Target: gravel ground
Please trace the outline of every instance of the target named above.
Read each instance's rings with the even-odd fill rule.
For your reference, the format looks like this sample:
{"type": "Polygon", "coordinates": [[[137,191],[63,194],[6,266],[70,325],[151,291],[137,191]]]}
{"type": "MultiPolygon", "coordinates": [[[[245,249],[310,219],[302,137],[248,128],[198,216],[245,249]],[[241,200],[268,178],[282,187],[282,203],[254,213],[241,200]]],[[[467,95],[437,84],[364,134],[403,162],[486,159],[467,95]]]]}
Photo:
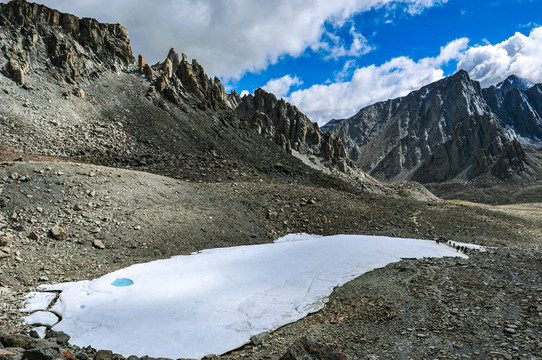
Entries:
{"type": "Polygon", "coordinates": [[[356,193],[342,190],[284,182],[253,174],[226,182],[212,183],[187,181],[141,172],[83,164],[44,161],[36,162],[6,161],[0,165],[0,232],[7,243],[1,247],[0,270],[0,332],[15,333],[25,329],[18,310],[24,295],[40,284],[93,278],[132,264],[208,248],[270,242],[286,233],[301,232],[326,235],[343,233],[384,235],[469,242],[490,246],[489,253],[472,253],[468,260],[450,259],[406,260],[369,273],[337,289],[324,310],[274,332],[259,346],[248,345],[221,358],[278,359],[296,339],[305,336],[314,341],[331,346],[355,359],[464,358],[537,358],[541,352],[542,290],[540,255],[540,219],[534,206],[526,214],[506,207],[492,208],[401,196],[406,191],[394,188],[395,197],[360,191],[356,193]],[[50,231],[56,224],[62,228],[66,239],[53,239],[50,231]],[[93,247],[94,240],[100,240],[106,249],[93,247]]]}

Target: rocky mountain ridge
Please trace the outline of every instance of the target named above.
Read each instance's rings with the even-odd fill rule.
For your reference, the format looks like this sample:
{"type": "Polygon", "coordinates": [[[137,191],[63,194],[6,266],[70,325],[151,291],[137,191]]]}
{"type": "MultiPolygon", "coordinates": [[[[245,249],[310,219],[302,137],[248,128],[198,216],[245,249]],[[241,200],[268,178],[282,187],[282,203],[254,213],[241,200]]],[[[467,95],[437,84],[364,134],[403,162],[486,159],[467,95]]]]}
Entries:
{"type": "MultiPolygon", "coordinates": [[[[292,120],[290,139],[294,153],[306,158],[301,161],[293,157],[290,147],[284,147],[281,138],[262,136],[254,130],[255,124],[237,115],[234,109],[242,100],[237,93],[227,94],[218,78],[210,78],[196,60],[188,61],[186,55],[171,50],[164,61],[153,65],[147,64],[143,56],[134,58],[126,29],[120,25],[102,24],[93,19],[83,19],[23,0],[14,0],[0,6],[0,45],[5,51],[0,63],[7,81],[0,79],[4,91],[0,93],[4,105],[0,110],[0,146],[2,150],[63,157],[100,164],[141,169],[175,177],[195,179],[201,176],[210,181],[225,180],[256,173],[292,181],[311,181],[333,173],[346,180],[345,172],[355,173],[356,181],[377,183],[368,178],[347,159],[341,143],[332,136],[324,134],[298,111],[292,120]],[[302,133],[310,127],[309,135],[302,133]],[[307,171],[307,160],[311,169],[307,171]]],[[[273,122],[282,120],[269,114],[273,122]]]]}
{"type": "Polygon", "coordinates": [[[291,154],[293,150],[301,154],[318,158],[330,167],[345,173],[349,170],[359,173],[355,165],[348,157],[342,142],[329,132],[323,133],[316,123],[311,122],[309,118],[292,105],[261,89],[257,89],[254,93],[241,97],[236,91],[227,95],[219,78],[210,79],[194,58],[190,64],[185,54],[180,57],[172,48],[165,61],[151,66],[145,63],[144,58],[140,55],[138,61],[139,69],[152,84],[146,95],[160,106],[165,104],[156,94],[161,94],[168,100],[183,109],[184,105],[180,97],[190,97],[194,101],[215,110],[225,110],[231,107],[241,121],[241,125],[248,128],[250,133],[255,133],[274,142],[283,150],[291,154]]]}
{"type": "Polygon", "coordinates": [[[501,83],[483,90],[483,96],[491,110],[491,112],[497,116],[503,126],[511,130],[511,136],[515,136],[525,140],[527,142],[538,143],[542,137],[542,84],[533,84],[526,80],[511,76],[501,83]]]}
{"type": "MultiPolygon", "coordinates": [[[[141,55],[137,60],[133,57],[127,30],[119,24],[102,24],[93,19],[78,17],[22,0],[14,0],[0,6],[0,45],[5,51],[0,63],[4,75],[14,82],[3,82],[10,94],[4,93],[6,99],[18,98],[28,106],[27,119],[21,120],[14,105],[1,110],[10,121],[0,123],[3,133],[0,140],[3,150],[20,151],[21,147],[37,154],[62,156],[109,165],[114,163],[120,166],[152,166],[166,170],[181,166],[179,156],[190,154],[198,157],[213,152],[229,153],[232,158],[242,158],[246,169],[268,167],[278,162],[285,166],[289,161],[263,159],[264,154],[277,152],[267,141],[275,141],[281,146],[280,138],[259,136],[249,121],[236,115],[234,105],[241,101],[236,93],[227,94],[218,78],[209,78],[195,59],[189,62],[184,54],[180,56],[172,49],[164,61],[153,65],[147,64],[141,55]],[[100,139],[105,133],[112,137],[105,144],[89,147],[83,145],[97,135],[100,139]],[[52,128],[42,120],[54,114],[59,119],[52,128]],[[30,147],[18,141],[25,136],[35,139],[30,147]],[[80,131],[90,126],[98,128],[98,132],[80,131]],[[49,115],[42,110],[54,103],[49,115]],[[121,92],[108,94],[99,88],[121,92]],[[252,151],[248,149],[262,147],[269,150],[252,151]],[[46,136],[57,131],[59,136],[46,136]],[[253,164],[255,157],[260,165],[253,164]],[[50,151],[55,147],[62,151],[50,151]]],[[[298,143],[296,149],[303,153],[308,150],[328,172],[344,172],[348,163],[342,144],[331,136],[325,136],[310,122],[312,144],[306,146],[298,142],[308,139],[301,133],[292,135],[298,143]],[[327,151],[313,151],[313,147],[327,151]]],[[[285,147],[286,152],[279,157],[291,157],[290,149],[285,147]]],[[[359,179],[365,175],[353,167],[359,179]]],[[[303,127],[308,119],[302,118],[303,127]]]]}
{"type": "Polygon", "coordinates": [[[248,122],[250,127],[259,134],[275,142],[283,149],[290,152],[295,150],[301,153],[313,155],[325,159],[342,171],[355,167],[354,163],[347,157],[345,149],[341,141],[329,132],[322,132],[316,123],[311,122],[309,118],[292,105],[282,99],[278,100],[274,95],[258,88],[253,95],[247,95],[241,98],[239,97],[234,101],[238,104],[234,110],[240,118],[248,122]]]}
{"type": "Polygon", "coordinates": [[[350,157],[365,171],[379,179],[393,181],[409,179],[425,183],[445,182],[454,179],[471,180],[485,174],[489,174],[501,180],[506,180],[516,175],[521,176],[533,174],[534,162],[529,160],[525,147],[529,143],[538,143],[542,129],[541,110],[542,93],[539,85],[530,86],[529,82],[513,76],[499,84],[483,90],[479,83],[471,79],[466,71],[462,70],[452,76],[428,85],[401,98],[385,101],[366,107],[352,117],[344,120],[333,120],[324,126],[322,130],[329,130],[342,140],[350,157]]]}

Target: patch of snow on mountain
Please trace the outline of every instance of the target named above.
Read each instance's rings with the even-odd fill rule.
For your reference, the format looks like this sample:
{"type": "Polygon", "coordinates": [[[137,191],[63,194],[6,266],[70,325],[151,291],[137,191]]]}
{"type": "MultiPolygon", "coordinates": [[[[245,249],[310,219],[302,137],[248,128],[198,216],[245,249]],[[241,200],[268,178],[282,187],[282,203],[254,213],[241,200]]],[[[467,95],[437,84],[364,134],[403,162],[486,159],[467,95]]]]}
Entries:
{"type": "Polygon", "coordinates": [[[517,88],[522,91],[525,91],[535,85],[535,84],[528,80],[514,75],[512,75],[508,77],[508,78],[501,82],[496,85],[497,88],[502,90],[506,92],[511,90],[515,88],[517,88]]]}
{"type": "Polygon", "coordinates": [[[37,311],[28,316],[24,318],[24,322],[27,324],[31,325],[35,325],[52,326],[57,323],[59,319],[56,315],[51,312],[47,311],[37,311]]]}
{"type": "Polygon", "coordinates": [[[518,134],[514,128],[513,126],[506,126],[504,129],[506,137],[511,141],[513,140],[517,140],[520,144],[525,145],[530,145],[540,147],[541,145],[541,139],[538,138],[533,136],[532,138],[530,137],[524,137],[518,134]]]}
{"type": "Polygon", "coordinates": [[[426,99],[427,95],[431,92],[430,88],[427,88],[423,94],[421,96],[422,99],[426,99]]]}

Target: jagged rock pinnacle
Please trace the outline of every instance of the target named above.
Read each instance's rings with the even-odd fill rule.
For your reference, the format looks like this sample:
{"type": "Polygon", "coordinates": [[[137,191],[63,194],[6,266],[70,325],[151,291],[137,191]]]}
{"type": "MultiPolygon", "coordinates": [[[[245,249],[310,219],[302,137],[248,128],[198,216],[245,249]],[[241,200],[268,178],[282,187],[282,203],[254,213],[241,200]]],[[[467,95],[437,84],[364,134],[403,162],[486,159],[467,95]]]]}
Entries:
{"type": "Polygon", "coordinates": [[[294,106],[281,99],[279,100],[272,94],[258,88],[253,95],[248,95],[242,98],[234,95],[230,97],[230,103],[237,103],[236,112],[241,118],[248,122],[255,131],[265,137],[270,139],[287,151],[295,150],[303,153],[321,156],[342,171],[346,171],[348,166],[355,166],[348,158],[344,147],[340,140],[328,132],[322,133],[317,124],[312,122],[294,106]]]}

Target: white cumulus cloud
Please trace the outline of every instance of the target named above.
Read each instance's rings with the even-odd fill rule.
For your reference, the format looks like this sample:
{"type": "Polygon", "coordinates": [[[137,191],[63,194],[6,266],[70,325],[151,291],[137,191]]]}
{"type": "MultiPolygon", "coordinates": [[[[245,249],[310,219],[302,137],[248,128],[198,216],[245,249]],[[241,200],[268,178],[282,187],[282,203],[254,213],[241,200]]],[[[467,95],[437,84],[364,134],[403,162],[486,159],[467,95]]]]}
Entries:
{"type": "Polygon", "coordinates": [[[497,83],[512,74],[525,78],[536,83],[542,82],[542,26],[532,30],[528,36],[522,34],[518,32],[503,42],[494,45],[490,44],[481,46],[475,46],[469,49],[459,63],[458,67],[467,70],[473,79],[479,80],[484,87],[497,83]]]}
{"type": "Polygon", "coordinates": [[[441,67],[450,61],[460,59],[468,44],[468,39],[462,38],[456,40],[441,48],[440,52],[437,56],[425,58],[415,61],[407,57],[401,57],[395,58],[379,66],[373,65],[356,69],[350,81],[342,81],[326,85],[314,85],[306,89],[296,91],[291,94],[288,100],[315,121],[322,125],[333,118],[344,118],[352,116],[361,108],[379,101],[406,95],[410,92],[419,88],[424,85],[442,78],[444,73],[441,67]]]}
{"type": "MultiPolygon", "coordinates": [[[[163,0],[159,1],[137,0],[37,0],[49,6],[84,17],[93,17],[105,22],[120,23],[128,28],[136,56],[139,52],[150,62],[162,61],[171,47],[199,61],[210,75],[222,76],[225,80],[238,78],[247,72],[254,72],[264,69],[286,55],[297,57],[308,49],[319,45],[326,30],[325,23],[343,24],[355,14],[391,3],[398,4],[411,14],[416,14],[426,8],[442,4],[443,0],[302,0],[287,0],[265,1],[239,0],[218,1],[212,0],[163,0]]],[[[362,34],[355,33],[353,43],[345,51],[354,54],[362,53],[370,48],[362,34]]]]}
{"type": "Polygon", "coordinates": [[[272,79],[267,82],[262,88],[266,91],[274,94],[278,98],[285,97],[289,93],[292,86],[298,86],[303,84],[302,80],[296,76],[292,77],[291,75],[286,75],[277,79],[272,79]]]}
{"type": "Polygon", "coordinates": [[[345,46],[344,41],[341,37],[331,32],[327,31],[323,34],[323,41],[313,48],[315,50],[322,50],[328,53],[325,57],[327,59],[334,59],[336,60],[343,57],[359,57],[375,49],[369,44],[367,39],[360,33],[356,30],[354,24],[351,24],[349,32],[352,38],[351,43],[349,47],[345,46]]]}

